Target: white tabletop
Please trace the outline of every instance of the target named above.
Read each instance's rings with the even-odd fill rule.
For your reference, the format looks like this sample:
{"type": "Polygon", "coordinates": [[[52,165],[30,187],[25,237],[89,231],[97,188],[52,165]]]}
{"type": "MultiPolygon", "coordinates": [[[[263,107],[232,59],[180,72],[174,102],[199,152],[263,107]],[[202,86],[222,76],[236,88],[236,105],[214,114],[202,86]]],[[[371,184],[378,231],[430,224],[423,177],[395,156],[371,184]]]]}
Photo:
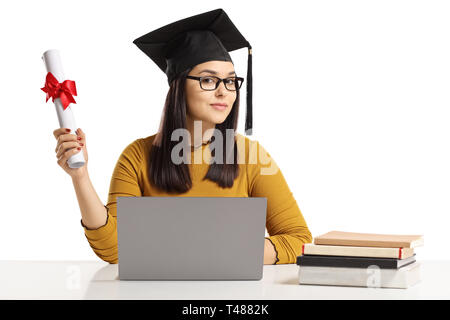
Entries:
{"type": "Polygon", "coordinates": [[[0,261],[0,299],[134,299],[144,299],[161,300],[165,299],[182,300],[282,300],[331,299],[450,299],[450,278],[447,273],[450,269],[450,261],[421,261],[421,282],[407,289],[368,288],[302,285],[298,285],[298,266],[294,264],[282,265],[264,265],[263,280],[256,281],[118,281],[118,265],[99,261],[0,261]]]}

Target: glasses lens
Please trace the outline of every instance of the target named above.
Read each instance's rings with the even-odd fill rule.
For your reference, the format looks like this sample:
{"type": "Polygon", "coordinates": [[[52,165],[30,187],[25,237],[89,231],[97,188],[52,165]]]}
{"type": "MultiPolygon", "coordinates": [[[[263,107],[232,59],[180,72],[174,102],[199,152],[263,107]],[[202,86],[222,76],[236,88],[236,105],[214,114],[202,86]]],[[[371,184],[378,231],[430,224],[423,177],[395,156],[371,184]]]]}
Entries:
{"type": "Polygon", "coordinates": [[[225,81],[225,85],[228,90],[236,90],[236,85],[237,83],[235,78],[228,78],[223,81],[225,81]]]}
{"type": "Polygon", "coordinates": [[[217,78],[211,77],[204,77],[200,80],[200,84],[202,88],[202,89],[207,90],[213,90],[216,88],[216,84],[218,80],[217,78]]]}
{"type": "Polygon", "coordinates": [[[234,91],[240,88],[242,84],[242,81],[243,80],[232,77],[233,78],[229,78],[225,79],[225,84],[227,89],[233,91],[234,91]]]}

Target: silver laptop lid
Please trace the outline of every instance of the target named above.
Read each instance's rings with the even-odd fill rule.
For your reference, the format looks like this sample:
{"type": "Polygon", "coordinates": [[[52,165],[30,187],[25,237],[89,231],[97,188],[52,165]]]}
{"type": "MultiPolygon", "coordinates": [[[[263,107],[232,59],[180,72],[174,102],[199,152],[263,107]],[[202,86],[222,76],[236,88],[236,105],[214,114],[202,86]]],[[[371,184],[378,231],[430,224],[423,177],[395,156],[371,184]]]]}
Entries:
{"type": "Polygon", "coordinates": [[[267,201],[266,197],[117,197],[117,217],[119,272],[119,279],[124,280],[258,280],[262,279],[267,201]]]}

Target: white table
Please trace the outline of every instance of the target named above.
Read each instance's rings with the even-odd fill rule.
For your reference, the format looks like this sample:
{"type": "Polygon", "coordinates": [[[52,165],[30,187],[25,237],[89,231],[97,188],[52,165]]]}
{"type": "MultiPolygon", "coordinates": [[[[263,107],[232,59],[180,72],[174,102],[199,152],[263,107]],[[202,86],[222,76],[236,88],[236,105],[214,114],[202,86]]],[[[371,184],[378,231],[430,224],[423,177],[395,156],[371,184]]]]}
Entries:
{"type": "Polygon", "coordinates": [[[298,266],[294,264],[284,265],[264,265],[263,279],[258,281],[118,281],[118,265],[99,261],[0,261],[0,299],[12,300],[17,299],[56,299],[60,300],[71,299],[139,299],[162,300],[166,299],[181,300],[301,300],[312,299],[450,299],[450,278],[447,273],[450,269],[450,261],[421,261],[421,282],[407,289],[364,288],[350,287],[298,285],[298,266]]]}

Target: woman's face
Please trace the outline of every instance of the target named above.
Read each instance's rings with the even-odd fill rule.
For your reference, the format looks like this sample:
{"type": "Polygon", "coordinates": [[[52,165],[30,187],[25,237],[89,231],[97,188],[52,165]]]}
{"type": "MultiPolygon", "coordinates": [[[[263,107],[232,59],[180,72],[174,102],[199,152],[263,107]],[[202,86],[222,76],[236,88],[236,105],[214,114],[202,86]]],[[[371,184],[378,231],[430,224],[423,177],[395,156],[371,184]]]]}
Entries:
{"type": "MultiPolygon", "coordinates": [[[[199,120],[215,124],[222,123],[228,116],[236,99],[236,91],[228,91],[225,87],[222,81],[215,91],[206,91],[201,88],[198,80],[190,79],[186,79],[186,87],[185,85],[187,100],[187,113],[191,120],[199,120]],[[215,103],[225,104],[226,107],[223,111],[213,107],[212,104],[217,104],[215,103]]],[[[196,65],[188,75],[197,77],[208,76],[216,76],[220,78],[227,78],[232,76],[236,76],[233,63],[228,61],[210,61],[196,65]]]]}

